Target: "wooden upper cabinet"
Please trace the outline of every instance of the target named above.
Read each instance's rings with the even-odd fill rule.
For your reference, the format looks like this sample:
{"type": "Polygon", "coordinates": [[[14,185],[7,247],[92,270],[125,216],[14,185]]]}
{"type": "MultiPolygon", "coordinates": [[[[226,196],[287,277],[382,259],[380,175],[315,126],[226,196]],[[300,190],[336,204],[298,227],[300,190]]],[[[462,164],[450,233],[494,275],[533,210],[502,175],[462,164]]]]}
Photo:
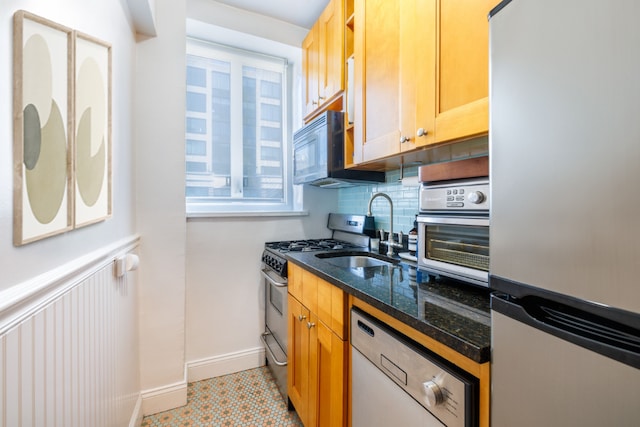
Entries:
{"type": "Polygon", "coordinates": [[[496,0],[476,0],[472,1],[456,0],[439,0],[439,37],[437,77],[436,142],[444,142],[488,133],[488,12],[500,2],[496,0]]]}
{"type": "Polygon", "coordinates": [[[303,55],[302,68],[303,75],[305,80],[304,89],[305,115],[311,114],[314,110],[318,108],[319,95],[319,54],[320,50],[319,41],[319,26],[316,22],[303,41],[302,48],[303,55]]]}
{"type": "Polygon", "coordinates": [[[365,162],[397,153],[399,149],[399,105],[400,99],[398,90],[400,80],[399,53],[400,33],[400,2],[384,0],[354,0],[355,27],[354,32],[354,84],[355,88],[354,123],[355,158],[365,162]]]}
{"type": "Polygon", "coordinates": [[[362,162],[374,160],[413,150],[434,141],[435,102],[436,0],[404,0],[396,3],[383,0],[356,0],[355,10],[356,20],[354,35],[355,75],[355,86],[363,91],[356,94],[355,113],[355,141],[362,141],[362,162]]]}
{"type": "Polygon", "coordinates": [[[319,93],[320,103],[328,101],[343,90],[344,74],[344,9],[342,0],[333,0],[327,6],[320,17],[318,22],[319,26],[320,48],[319,63],[319,93]]]}
{"type": "Polygon", "coordinates": [[[308,120],[325,107],[333,102],[337,96],[341,94],[344,88],[344,5],[343,0],[331,0],[303,42],[303,74],[305,81],[304,97],[305,101],[305,119],[308,120]]]}
{"type": "Polygon", "coordinates": [[[435,139],[436,54],[436,0],[405,0],[401,2],[400,61],[401,70],[400,89],[400,151],[404,152],[433,143],[435,139]]]}
{"type": "Polygon", "coordinates": [[[465,139],[488,133],[488,12],[500,1],[496,0],[354,0],[355,21],[354,26],[355,93],[354,130],[354,163],[365,163],[388,158],[432,144],[465,139]]]}

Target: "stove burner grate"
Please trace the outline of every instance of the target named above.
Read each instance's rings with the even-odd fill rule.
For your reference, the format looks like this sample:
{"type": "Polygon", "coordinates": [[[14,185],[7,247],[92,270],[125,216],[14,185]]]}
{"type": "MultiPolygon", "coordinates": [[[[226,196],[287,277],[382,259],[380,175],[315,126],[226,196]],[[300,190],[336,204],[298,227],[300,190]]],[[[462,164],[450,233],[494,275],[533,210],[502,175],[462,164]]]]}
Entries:
{"type": "Polygon", "coordinates": [[[359,248],[360,246],[350,243],[333,239],[309,239],[307,240],[284,241],[278,242],[268,242],[265,244],[267,248],[278,251],[283,253],[290,252],[332,250],[346,249],[359,248]]]}

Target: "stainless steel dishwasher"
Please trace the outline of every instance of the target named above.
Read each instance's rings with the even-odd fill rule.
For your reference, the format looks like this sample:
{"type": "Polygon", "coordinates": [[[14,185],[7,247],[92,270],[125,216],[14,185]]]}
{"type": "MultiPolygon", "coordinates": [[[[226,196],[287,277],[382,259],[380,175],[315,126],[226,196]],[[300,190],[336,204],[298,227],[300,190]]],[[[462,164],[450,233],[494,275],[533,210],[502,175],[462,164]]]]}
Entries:
{"type": "Polygon", "coordinates": [[[352,407],[352,427],[369,427],[397,425],[405,427],[474,427],[478,425],[478,380],[450,363],[360,310],[352,308],[351,315],[352,407]]]}

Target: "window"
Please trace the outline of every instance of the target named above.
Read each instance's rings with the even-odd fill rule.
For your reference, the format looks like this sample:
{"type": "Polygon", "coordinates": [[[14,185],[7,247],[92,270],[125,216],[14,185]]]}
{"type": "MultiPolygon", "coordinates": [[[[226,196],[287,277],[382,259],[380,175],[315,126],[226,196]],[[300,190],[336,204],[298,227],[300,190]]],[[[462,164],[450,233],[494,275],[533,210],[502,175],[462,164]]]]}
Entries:
{"type": "Polygon", "coordinates": [[[186,146],[186,193],[187,213],[256,211],[254,212],[291,210],[290,150],[287,143],[287,65],[286,60],[190,39],[187,43],[186,146]]]}

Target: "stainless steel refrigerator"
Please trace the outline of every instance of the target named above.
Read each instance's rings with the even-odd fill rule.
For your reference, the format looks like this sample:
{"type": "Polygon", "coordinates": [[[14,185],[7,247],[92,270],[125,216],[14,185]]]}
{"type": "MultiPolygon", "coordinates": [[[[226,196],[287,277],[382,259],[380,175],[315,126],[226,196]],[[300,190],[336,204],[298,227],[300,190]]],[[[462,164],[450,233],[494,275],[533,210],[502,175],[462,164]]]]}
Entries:
{"type": "Polygon", "coordinates": [[[492,290],[492,371],[491,418],[493,427],[640,426],[640,0],[514,0],[501,2],[490,14],[490,174],[491,185],[490,256],[490,286],[492,290]]]}

